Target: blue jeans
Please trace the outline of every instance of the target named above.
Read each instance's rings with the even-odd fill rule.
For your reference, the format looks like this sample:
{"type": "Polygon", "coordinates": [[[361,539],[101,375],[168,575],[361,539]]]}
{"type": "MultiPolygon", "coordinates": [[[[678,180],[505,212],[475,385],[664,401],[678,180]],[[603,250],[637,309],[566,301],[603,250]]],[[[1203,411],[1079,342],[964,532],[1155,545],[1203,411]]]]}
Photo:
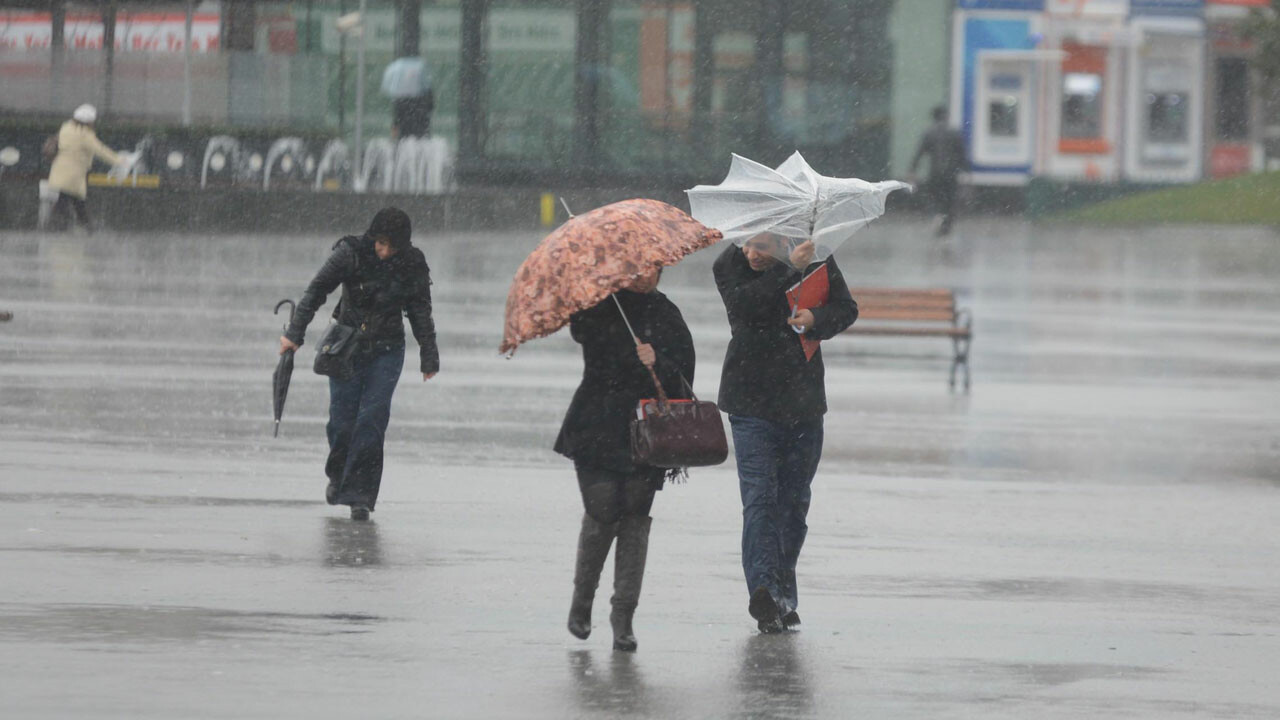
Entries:
{"type": "Polygon", "coordinates": [[[372,510],[376,504],[383,467],[383,444],[390,415],[391,399],[402,370],[405,350],[401,347],[373,352],[358,350],[354,360],[355,374],[348,380],[330,379],[330,416],[327,429],[330,451],[325,470],[334,491],[329,498],[330,504],[363,505],[372,510]]]}
{"type": "Polygon", "coordinates": [[[762,586],[768,589],[783,615],[798,607],[796,565],[808,531],[806,518],[811,499],[811,485],[821,456],[823,440],[823,418],[792,424],[780,424],[758,418],[730,415],[743,509],[742,562],[749,594],[762,586]]]}

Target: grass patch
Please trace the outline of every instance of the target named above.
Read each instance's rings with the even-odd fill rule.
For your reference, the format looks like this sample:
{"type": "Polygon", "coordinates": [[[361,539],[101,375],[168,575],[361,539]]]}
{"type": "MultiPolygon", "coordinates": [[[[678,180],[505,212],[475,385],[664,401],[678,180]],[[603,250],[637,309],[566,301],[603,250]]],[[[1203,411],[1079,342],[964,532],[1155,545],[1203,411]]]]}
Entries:
{"type": "Polygon", "coordinates": [[[1183,223],[1280,225],[1280,172],[1269,172],[1204,182],[1137,194],[1049,216],[1050,222],[1076,222],[1106,224],[1140,224],[1183,223]]]}

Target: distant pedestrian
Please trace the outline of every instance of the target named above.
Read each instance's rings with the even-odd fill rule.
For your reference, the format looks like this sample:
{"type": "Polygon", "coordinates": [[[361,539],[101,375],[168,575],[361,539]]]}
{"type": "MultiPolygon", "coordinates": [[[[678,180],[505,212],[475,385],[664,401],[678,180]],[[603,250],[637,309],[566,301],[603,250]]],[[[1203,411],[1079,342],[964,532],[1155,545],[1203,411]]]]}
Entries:
{"type": "Polygon", "coordinates": [[[393,127],[396,139],[408,137],[425,138],[430,136],[430,128],[431,118],[434,108],[434,94],[432,89],[427,89],[422,94],[406,97],[393,99],[393,127]]]}
{"type": "Polygon", "coordinates": [[[910,173],[913,178],[922,159],[928,155],[929,169],[925,189],[932,201],[936,213],[942,217],[936,234],[942,236],[950,233],[956,213],[959,174],[968,169],[964,139],[961,133],[948,125],[946,107],[938,106],[931,111],[934,123],[923,135],[910,167],[910,173]]]}
{"type": "Polygon", "coordinates": [[[58,193],[53,212],[54,227],[59,229],[72,228],[82,231],[89,230],[90,218],[86,207],[87,189],[87,176],[96,158],[115,166],[128,164],[134,159],[129,155],[115,153],[98,139],[94,130],[97,114],[93,105],[83,104],[74,111],[71,119],[63,123],[57,135],[56,152],[52,163],[48,180],[49,189],[58,193]]]}
{"type": "Polygon", "coordinates": [[[591,633],[591,610],[601,571],[616,537],[614,588],[610,618],[616,650],[633,651],[638,646],[631,624],[639,598],[646,562],[652,503],[668,472],[662,468],[633,464],[628,430],[640,399],[656,397],[651,367],[670,398],[687,398],[694,378],[695,354],[691,335],[676,305],[656,289],[661,270],[655,270],[615,294],[621,307],[610,297],[570,317],[571,337],[583,347],[584,373],[557,438],[555,450],[573,460],[585,511],[579,536],[568,630],[582,640],[591,633]],[[634,341],[622,314],[623,309],[640,342],[634,341]]]}
{"type": "Polygon", "coordinates": [[[305,291],[285,335],[280,338],[280,353],[302,346],[306,328],[329,294],[342,285],[342,299],[332,315],[337,322],[358,329],[353,375],[348,379],[329,378],[330,401],[327,431],[330,450],[325,470],[329,480],[325,498],[332,505],[350,505],[353,520],[366,520],[377,503],[383,467],[383,444],[390,416],[391,400],[403,367],[405,348],[402,314],[407,317],[420,349],[420,368],[424,382],[434,377],[440,368],[432,312],[430,270],[422,251],[412,245],[410,218],[400,209],[389,207],[379,211],[362,237],[346,236],[334,244],[332,253],[305,291]]]}
{"type": "Polygon", "coordinates": [[[840,333],[854,323],[859,312],[833,256],[825,261],[829,282],[828,304],[792,315],[785,291],[803,278],[801,270],[809,269],[816,251],[812,241],[804,241],[788,251],[786,238],[768,233],[749,239],[744,246],[730,245],[713,264],[715,281],[726,308],[731,334],[720,382],[719,407],[730,416],[743,507],[742,562],[749,595],[748,610],[762,632],[776,632],[799,625],[796,565],[808,531],[806,519],[811,499],[811,486],[823,449],[823,416],[827,410],[821,348],[808,360],[796,327],[813,340],[826,340],[840,333]]]}

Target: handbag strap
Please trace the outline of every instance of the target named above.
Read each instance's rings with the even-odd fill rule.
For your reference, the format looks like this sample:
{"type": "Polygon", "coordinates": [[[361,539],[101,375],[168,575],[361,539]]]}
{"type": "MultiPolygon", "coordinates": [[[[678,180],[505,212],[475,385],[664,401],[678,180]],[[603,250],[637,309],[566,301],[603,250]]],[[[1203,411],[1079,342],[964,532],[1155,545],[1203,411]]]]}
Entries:
{"type": "MultiPolygon", "coordinates": [[[[666,414],[670,407],[670,400],[655,371],[651,366],[646,368],[655,386],[658,403],[658,414],[666,414]]],[[[610,294],[614,301],[634,342],[639,345],[640,341],[634,331],[625,312],[615,294],[610,294]]],[[[677,366],[677,374],[683,386],[688,392],[691,399],[697,403],[698,399],[691,385],[677,366]]],[[[661,360],[661,356],[655,351],[655,356],[661,360]]]]}
{"type": "MultiPolygon", "coordinates": [[[[669,399],[662,385],[653,368],[645,366],[655,386],[659,407],[659,414],[666,414],[670,404],[669,399]]],[[[614,302],[634,342],[639,345],[640,341],[629,321],[629,320],[615,292],[609,296],[614,300],[614,302]]]]}
{"type": "MultiPolygon", "coordinates": [[[[339,301],[332,314],[332,320],[340,322],[341,312],[344,304],[353,310],[360,322],[354,326],[357,333],[361,332],[360,325],[367,324],[367,318],[351,300],[346,279],[341,284],[341,292],[339,301]]],[[[359,253],[350,241],[355,236],[345,236],[338,240],[334,247],[336,249],[338,245],[345,243],[352,249],[353,262],[350,272],[349,279],[354,279],[356,274],[359,270],[360,264],[359,253]]]]}

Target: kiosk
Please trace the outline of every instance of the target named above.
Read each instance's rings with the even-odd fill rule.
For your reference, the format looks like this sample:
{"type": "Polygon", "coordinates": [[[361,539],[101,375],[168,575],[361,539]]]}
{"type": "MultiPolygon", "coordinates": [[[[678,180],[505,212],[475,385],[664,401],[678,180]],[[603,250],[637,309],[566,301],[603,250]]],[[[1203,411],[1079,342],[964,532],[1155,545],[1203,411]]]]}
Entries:
{"type": "Polygon", "coordinates": [[[1060,178],[1114,181],[1119,179],[1121,171],[1120,153],[1123,128],[1122,96],[1124,51],[1133,36],[1126,24],[1129,8],[1129,0],[1050,0],[1046,6],[1045,45],[1060,52],[1060,61],[1045,64],[1045,112],[1043,152],[1036,173],[1060,178]]]}
{"type": "Polygon", "coordinates": [[[1134,42],[1129,52],[1125,166],[1125,176],[1137,182],[1188,182],[1201,178],[1204,130],[1204,68],[1205,46],[1202,0],[1132,0],[1130,26],[1134,33],[1134,42]]]}
{"type": "Polygon", "coordinates": [[[1039,125],[1038,102],[1039,23],[1045,0],[959,0],[953,31],[952,94],[952,123],[957,122],[968,143],[971,168],[970,182],[982,185],[1018,185],[1027,183],[1032,171],[1036,153],[1036,136],[1039,125]]]}

